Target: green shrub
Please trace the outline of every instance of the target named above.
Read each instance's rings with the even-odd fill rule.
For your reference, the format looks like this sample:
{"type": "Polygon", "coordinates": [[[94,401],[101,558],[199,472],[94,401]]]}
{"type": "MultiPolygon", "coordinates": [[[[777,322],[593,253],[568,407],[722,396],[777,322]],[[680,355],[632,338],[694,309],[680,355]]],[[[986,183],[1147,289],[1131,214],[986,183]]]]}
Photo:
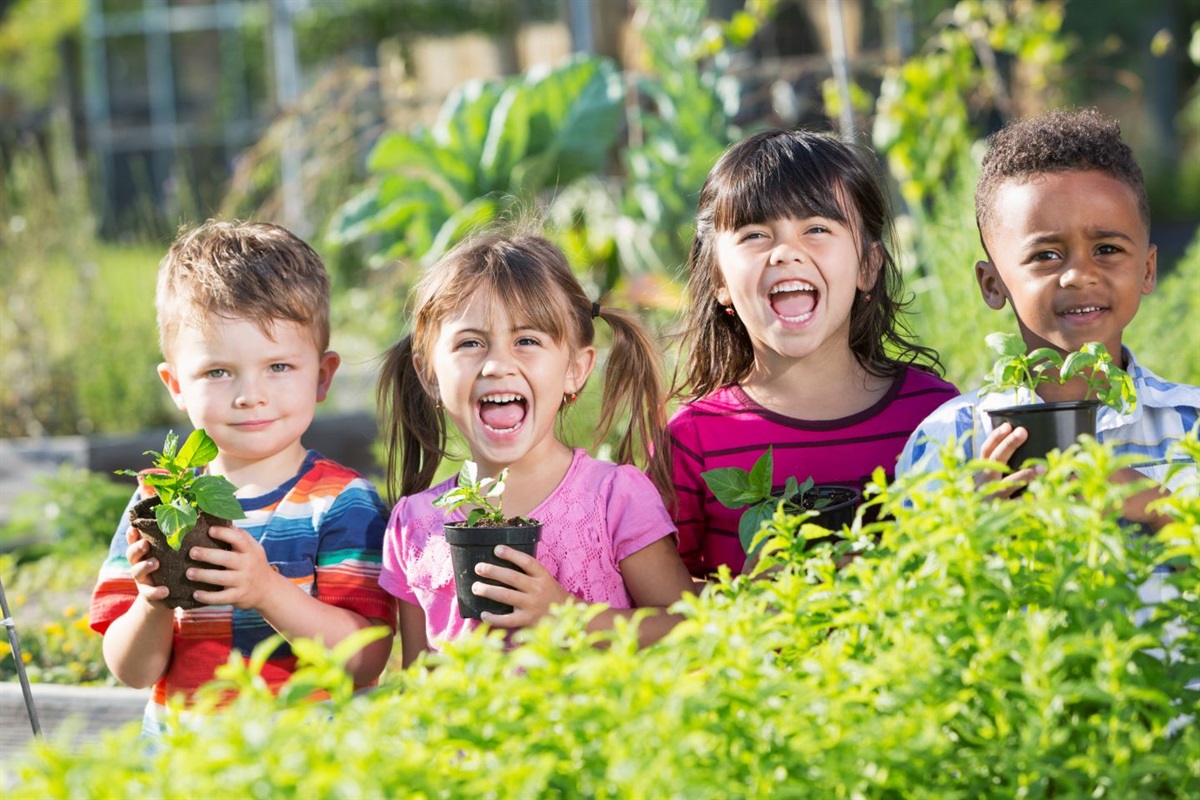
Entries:
{"type": "Polygon", "coordinates": [[[840,550],[824,543],[802,556],[796,521],[778,516],[762,564],[770,578],[724,577],[702,596],[679,603],[687,619],[659,644],[639,651],[631,625],[601,635],[584,630],[591,610],[576,605],[522,636],[523,646],[507,653],[499,633],[469,636],[413,669],[389,675],[382,689],[350,699],[344,679],[332,680],[329,655],[309,654],[316,665],[297,680],[325,682],[339,699],[320,705],[264,698],[245,666],[226,670],[225,678],[247,689],[227,713],[176,731],[153,753],[137,746],[134,726],[74,751],[64,742],[39,745],[7,796],[492,797],[1136,798],[1193,796],[1200,781],[1200,728],[1182,716],[1197,711],[1196,673],[1200,646],[1200,505],[1194,492],[1167,504],[1174,521],[1156,536],[1133,538],[1116,516],[1124,489],[1106,480],[1115,464],[1112,452],[1091,442],[1048,464],[1047,475],[1016,501],[987,500],[976,490],[970,473],[958,468],[871,489],[871,499],[889,518],[863,527],[840,548],[862,552],[839,571],[840,550]],[[1136,590],[1168,556],[1180,568],[1168,578],[1177,595],[1150,606],[1136,590]]]}

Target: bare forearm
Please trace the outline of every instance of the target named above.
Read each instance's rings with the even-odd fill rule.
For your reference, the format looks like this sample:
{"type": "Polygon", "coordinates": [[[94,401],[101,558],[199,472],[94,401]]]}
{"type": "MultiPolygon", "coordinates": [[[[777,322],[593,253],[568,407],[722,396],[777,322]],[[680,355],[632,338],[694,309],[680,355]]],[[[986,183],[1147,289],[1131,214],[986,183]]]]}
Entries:
{"type": "Polygon", "coordinates": [[[171,609],[152,605],[139,596],[129,610],[113,622],[104,635],[102,648],[105,661],[114,676],[124,684],[134,688],[145,688],[151,686],[165,674],[172,654],[174,613],[171,609]]]}
{"type": "MultiPolygon", "coordinates": [[[[268,624],[290,641],[299,638],[320,640],[328,647],[332,647],[354,632],[381,623],[370,620],[355,612],[325,603],[301,590],[285,578],[279,575],[267,592],[265,601],[259,611],[268,624]]],[[[386,666],[392,646],[392,636],[387,636],[368,645],[347,662],[346,669],[356,683],[365,684],[375,680],[386,666]]]]}
{"type": "MultiPolygon", "coordinates": [[[[683,619],[682,615],[668,613],[664,610],[655,609],[641,619],[638,629],[638,638],[639,646],[645,647],[656,642],[662,638],[683,619]]],[[[591,620],[588,626],[589,631],[609,630],[613,627],[617,618],[632,618],[636,611],[644,609],[606,609],[591,620]]]]}

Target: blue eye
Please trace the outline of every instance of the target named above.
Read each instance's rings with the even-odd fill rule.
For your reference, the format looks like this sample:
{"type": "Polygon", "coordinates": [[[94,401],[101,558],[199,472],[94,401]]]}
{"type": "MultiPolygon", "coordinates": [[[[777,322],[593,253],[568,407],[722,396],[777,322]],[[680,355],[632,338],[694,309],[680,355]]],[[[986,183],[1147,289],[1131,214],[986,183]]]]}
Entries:
{"type": "Polygon", "coordinates": [[[225,377],[229,374],[225,369],[219,368],[215,369],[209,370],[204,373],[205,378],[216,379],[225,377]]]}
{"type": "Polygon", "coordinates": [[[283,363],[275,363],[277,364],[272,364],[269,368],[270,371],[274,373],[282,373],[287,371],[291,369],[290,365],[283,363]]]}

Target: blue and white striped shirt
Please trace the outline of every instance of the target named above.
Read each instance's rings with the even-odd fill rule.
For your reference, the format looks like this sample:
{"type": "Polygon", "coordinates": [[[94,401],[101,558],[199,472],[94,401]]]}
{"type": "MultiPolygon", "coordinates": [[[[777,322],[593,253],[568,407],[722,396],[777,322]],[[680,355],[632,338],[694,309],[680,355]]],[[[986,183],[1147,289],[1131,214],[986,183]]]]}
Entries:
{"type": "MultiPolygon", "coordinates": [[[[1134,380],[1138,403],[1131,412],[1123,414],[1102,406],[1097,417],[1097,441],[1112,445],[1116,454],[1137,456],[1138,461],[1132,465],[1134,469],[1172,489],[1183,484],[1187,472],[1195,473],[1196,464],[1189,460],[1190,468],[1179,472],[1167,483],[1169,449],[1196,426],[1200,413],[1200,387],[1167,381],[1138,363],[1128,348],[1123,348],[1128,372],[1134,380]]],[[[941,466],[939,449],[946,441],[957,440],[965,460],[976,457],[983,442],[992,430],[990,415],[980,412],[1023,403],[1040,403],[1044,401],[1025,390],[981,394],[977,391],[949,400],[927,417],[908,439],[899,459],[897,475],[914,471],[933,471],[941,466]]]]}

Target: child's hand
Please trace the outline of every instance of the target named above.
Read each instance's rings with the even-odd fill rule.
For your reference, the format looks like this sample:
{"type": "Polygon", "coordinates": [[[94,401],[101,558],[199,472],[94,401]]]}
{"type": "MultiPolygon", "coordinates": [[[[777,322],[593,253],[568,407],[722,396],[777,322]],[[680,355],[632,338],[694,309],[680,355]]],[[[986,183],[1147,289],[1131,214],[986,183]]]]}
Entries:
{"type": "Polygon", "coordinates": [[[137,530],[131,526],[127,532],[128,547],[126,553],[132,577],[136,584],[139,595],[152,606],[158,608],[166,608],[164,603],[169,594],[169,587],[154,585],[151,575],[159,566],[158,561],[151,557],[151,548],[149,542],[141,538],[137,530]]]}
{"type": "Polygon", "coordinates": [[[496,556],[512,563],[525,572],[485,563],[477,564],[476,571],[478,575],[500,581],[507,586],[496,586],[482,582],[475,582],[472,587],[473,594],[513,606],[514,612],[502,615],[485,612],[480,617],[492,626],[502,628],[520,628],[530,626],[549,613],[551,606],[564,603],[572,597],[538,560],[524,553],[503,545],[497,545],[495,552],[496,556]]]}
{"type": "MultiPolygon", "coordinates": [[[[1159,486],[1152,485],[1125,499],[1121,516],[1130,521],[1144,524],[1154,531],[1161,529],[1170,520],[1163,515],[1147,510],[1147,506],[1150,502],[1169,496],[1169,492],[1159,486]]],[[[1125,467],[1113,473],[1110,479],[1113,483],[1124,484],[1136,481],[1149,481],[1144,475],[1130,467],[1125,467]]]]}
{"type": "Polygon", "coordinates": [[[243,529],[231,527],[210,527],[209,534],[213,539],[229,543],[233,549],[228,551],[212,548],[193,547],[189,555],[194,559],[225,569],[190,568],[187,572],[188,579],[224,587],[218,591],[196,590],[193,595],[198,602],[213,605],[230,605],[243,609],[261,610],[270,593],[279,580],[285,580],[269,563],[262,545],[243,529]]]}
{"type": "MultiPolygon", "coordinates": [[[[1006,422],[993,429],[981,446],[980,458],[1008,464],[1018,448],[1025,443],[1028,436],[1026,429],[1022,427],[1013,427],[1011,423],[1006,422]]],[[[1036,467],[1021,469],[1004,476],[998,471],[984,471],[976,475],[976,487],[997,481],[1002,481],[1002,487],[993,492],[992,497],[1008,498],[1025,487],[1041,473],[1041,469],[1036,467]]]]}

